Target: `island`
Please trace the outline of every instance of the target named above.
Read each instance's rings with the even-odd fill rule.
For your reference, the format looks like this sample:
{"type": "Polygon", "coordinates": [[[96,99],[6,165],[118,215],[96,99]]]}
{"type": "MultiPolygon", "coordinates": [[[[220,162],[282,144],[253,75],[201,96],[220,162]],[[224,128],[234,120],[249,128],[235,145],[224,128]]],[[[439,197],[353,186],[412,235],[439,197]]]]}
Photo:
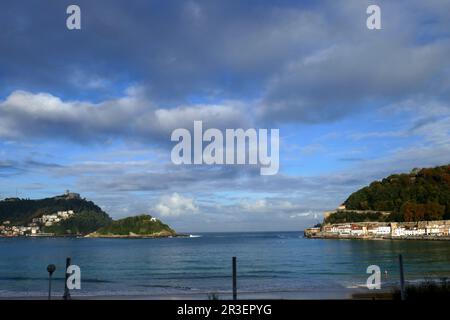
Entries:
{"type": "Polygon", "coordinates": [[[157,218],[144,214],[120,219],[115,221],[96,204],[83,198],[77,193],[66,191],[65,194],[49,198],[32,200],[31,199],[9,198],[0,201],[0,237],[84,237],[139,238],[156,238],[180,236],[185,236],[176,232],[157,218]]]}
{"type": "Polygon", "coordinates": [[[392,175],[380,181],[374,181],[369,185],[351,194],[343,204],[333,211],[325,212],[323,222],[311,228],[305,229],[304,234],[306,238],[351,239],[391,239],[450,240],[450,165],[432,168],[414,169],[409,173],[392,175]]]}
{"type": "Polygon", "coordinates": [[[101,228],[94,232],[87,235],[85,237],[96,238],[157,238],[178,236],[178,234],[166,224],[163,223],[158,219],[149,215],[137,215],[139,216],[128,217],[114,221],[110,224],[101,228]]]}

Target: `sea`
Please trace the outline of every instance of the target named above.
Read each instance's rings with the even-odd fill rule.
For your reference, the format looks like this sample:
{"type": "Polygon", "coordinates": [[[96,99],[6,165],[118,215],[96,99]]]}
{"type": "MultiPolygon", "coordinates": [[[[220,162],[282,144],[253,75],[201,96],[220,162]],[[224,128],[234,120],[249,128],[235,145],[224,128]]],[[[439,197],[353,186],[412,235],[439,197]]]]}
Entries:
{"type": "Polygon", "coordinates": [[[290,299],[344,299],[350,297],[352,293],[369,291],[366,285],[368,276],[367,268],[373,264],[380,268],[382,289],[399,286],[399,253],[403,256],[405,279],[410,282],[439,279],[450,277],[450,243],[445,241],[379,240],[343,240],[305,239],[302,232],[244,232],[238,233],[198,233],[184,238],[140,239],[47,238],[0,238],[0,298],[43,298],[48,295],[49,285],[47,266],[52,263],[57,267],[52,279],[52,299],[60,299],[64,293],[66,257],[70,257],[72,264],[79,266],[81,273],[81,289],[71,291],[71,298],[114,299],[227,299],[231,297],[232,287],[232,256],[237,258],[237,286],[238,298],[257,299],[261,298],[290,299]]]}

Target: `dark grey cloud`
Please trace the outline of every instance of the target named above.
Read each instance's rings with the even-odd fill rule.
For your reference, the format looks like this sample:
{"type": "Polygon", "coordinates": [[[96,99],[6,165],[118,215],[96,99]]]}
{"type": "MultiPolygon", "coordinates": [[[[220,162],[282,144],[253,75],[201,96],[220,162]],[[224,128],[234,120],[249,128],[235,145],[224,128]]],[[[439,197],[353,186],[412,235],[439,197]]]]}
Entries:
{"type": "Polygon", "coordinates": [[[65,27],[65,9],[70,1],[42,1],[38,2],[16,1],[5,1],[1,3],[0,26],[4,31],[0,37],[1,62],[3,74],[3,93],[17,87],[49,92],[59,95],[83,97],[93,93],[106,97],[117,94],[115,84],[121,89],[121,83],[137,81],[146,85],[147,89],[153,96],[163,100],[170,101],[195,95],[238,97],[257,94],[264,79],[277,69],[282,61],[296,56],[307,43],[311,44],[326,36],[321,28],[315,28],[322,22],[322,17],[297,3],[281,2],[275,5],[269,2],[211,1],[77,1],[82,10],[82,31],[68,31],[65,27]],[[101,86],[103,81],[114,85],[107,87],[101,86]]]}
{"type": "MultiPolygon", "coordinates": [[[[101,107],[112,100],[127,96],[126,89],[137,84],[142,88],[142,99],[125,114],[118,108],[109,108],[107,112],[92,112],[98,125],[97,136],[132,135],[122,124],[140,116],[132,111],[143,113],[141,122],[150,122],[155,103],[160,109],[169,109],[197,101],[238,100],[261,120],[271,122],[323,122],[332,121],[353,113],[408,98],[419,91],[425,95],[447,97],[450,83],[442,80],[448,78],[450,47],[448,39],[449,22],[445,13],[450,11],[450,5],[444,1],[381,1],[383,31],[369,31],[365,26],[367,1],[347,1],[340,3],[333,1],[307,2],[289,1],[274,2],[248,1],[87,1],[77,1],[82,9],[82,31],[68,31],[65,27],[67,1],[3,1],[0,5],[0,28],[7,31],[0,34],[0,94],[6,97],[15,89],[48,93],[66,102],[73,100],[99,103],[101,107]],[[105,120],[99,121],[97,113],[105,120]]],[[[27,124],[30,128],[37,127],[36,132],[46,130],[57,136],[79,131],[78,139],[90,131],[89,121],[79,118],[76,126],[64,120],[55,123],[27,124]]],[[[76,107],[84,109],[80,102],[76,107]]]]}
{"type": "Polygon", "coordinates": [[[1,160],[0,163],[0,177],[5,178],[6,178],[17,175],[23,173],[23,171],[15,162],[7,160],[1,160]]]}
{"type": "Polygon", "coordinates": [[[395,43],[386,43],[384,42],[332,47],[311,57],[302,60],[289,66],[272,81],[262,103],[262,113],[269,118],[277,118],[283,121],[291,121],[320,122],[333,120],[353,112],[364,112],[369,107],[378,107],[389,101],[397,101],[414,95],[419,91],[425,94],[436,94],[435,79],[444,76],[448,76],[446,66],[448,62],[447,58],[450,54],[450,43],[433,44],[415,48],[400,47],[395,43]]]}
{"type": "Polygon", "coordinates": [[[28,172],[44,169],[44,170],[49,169],[55,169],[63,167],[56,163],[50,163],[42,161],[35,160],[30,158],[26,159],[8,160],[9,159],[0,160],[0,177],[4,178],[8,178],[25,174],[28,172]]]}

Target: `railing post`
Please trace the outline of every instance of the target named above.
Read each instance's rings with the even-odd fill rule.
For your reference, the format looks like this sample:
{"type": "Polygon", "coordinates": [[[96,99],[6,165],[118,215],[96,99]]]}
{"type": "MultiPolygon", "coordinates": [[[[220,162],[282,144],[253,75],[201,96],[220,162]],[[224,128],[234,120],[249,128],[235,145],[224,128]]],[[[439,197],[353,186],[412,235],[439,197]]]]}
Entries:
{"type": "Polygon", "coordinates": [[[399,259],[400,277],[400,288],[401,300],[406,300],[405,282],[404,276],[403,261],[402,254],[399,254],[399,259]]]}
{"type": "Polygon", "coordinates": [[[236,261],[236,257],[232,257],[232,278],[233,296],[233,300],[237,300],[237,272],[236,261]]]}

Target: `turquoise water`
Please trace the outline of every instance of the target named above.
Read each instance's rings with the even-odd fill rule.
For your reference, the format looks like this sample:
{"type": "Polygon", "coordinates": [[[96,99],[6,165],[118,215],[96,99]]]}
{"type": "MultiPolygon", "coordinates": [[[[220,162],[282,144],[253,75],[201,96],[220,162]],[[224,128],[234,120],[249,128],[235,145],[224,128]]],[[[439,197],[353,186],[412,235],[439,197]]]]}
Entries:
{"type": "Polygon", "coordinates": [[[73,291],[72,296],[82,296],[167,295],[172,296],[216,293],[225,294],[231,291],[231,258],[236,255],[238,263],[238,289],[240,293],[253,292],[272,294],[279,292],[292,292],[291,296],[312,297],[318,292],[349,291],[364,285],[368,276],[365,269],[370,265],[379,265],[383,273],[383,286],[398,283],[398,254],[403,253],[406,280],[412,281],[427,278],[450,277],[450,243],[442,241],[373,241],[304,239],[301,232],[263,232],[259,233],[209,233],[193,238],[141,239],[26,238],[0,238],[0,297],[25,296],[46,296],[48,284],[46,266],[52,262],[58,268],[54,274],[53,293],[57,296],[62,295],[65,258],[70,256],[73,263],[81,267],[81,290],[73,291]]]}

